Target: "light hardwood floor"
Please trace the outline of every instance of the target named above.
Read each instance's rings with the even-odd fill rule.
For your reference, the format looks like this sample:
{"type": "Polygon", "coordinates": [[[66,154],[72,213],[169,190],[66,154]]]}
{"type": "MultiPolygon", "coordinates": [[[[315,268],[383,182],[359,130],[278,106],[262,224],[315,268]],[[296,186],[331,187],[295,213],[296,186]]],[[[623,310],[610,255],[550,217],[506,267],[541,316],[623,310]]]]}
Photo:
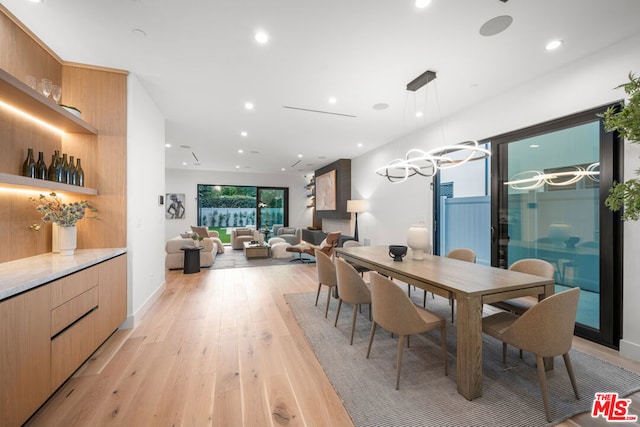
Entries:
{"type": "MultiPolygon", "coordinates": [[[[116,332],[85,364],[29,421],[29,426],[94,426],[107,425],[130,426],[280,426],[353,426],[351,420],[311,350],[284,299],[283,294],[317,290],[315,265],[292,265],[220,270],[202,270],[199,274],[184,275],[180,270],[166,272],[166,291],[136,328],[116,332]]],[[[576,338],[574,347],[640,373],[640,364],[622,359],[613,351],[576,338]]],[[[565,422],[563,426],[585,426],[608,425],[602,419],[594,420],[586,413],[565,422]]],[[[632,413],[640,415],[640,393],[633,395],[632,413]]],[[[323,305],[325,300],[322,296],[318,305],[323,305]]]]}

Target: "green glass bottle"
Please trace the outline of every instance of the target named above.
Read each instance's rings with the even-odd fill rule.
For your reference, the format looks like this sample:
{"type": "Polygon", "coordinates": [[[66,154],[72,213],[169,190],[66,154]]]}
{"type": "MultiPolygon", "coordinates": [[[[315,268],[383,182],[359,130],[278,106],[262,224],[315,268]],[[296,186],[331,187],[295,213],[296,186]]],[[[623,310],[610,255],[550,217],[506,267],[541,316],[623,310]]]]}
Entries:
{"type": "Polygon", "coordinates": [[[76,167],[74,163],[74,156],[70,156],[69,161],[69,175],[68,184],[75,185],[77,185],[77,182],[76,167]]]}
{"type": "Polygon", "coordinates": [[[76,185],[84,187],[84,172],[81,165],[81,160],[79,157],[76,161],[76,173],[75,171],[76,179],[76,185]]]}
{"type": "Polygon", "coordinates": [[[36,163],[36,177],[43,180],[47,179],[48,170],[44,160],[44,153],[39,151],[38,160],[36,163]]]}
{"type": "Polygon", "coordinates": [[[70,184],[70,170],[67,155],[66,153],[63,153],[62,162],[62,178],[60,182],[68,184],[69,182],[70,184]]]}
{"type": "Polygon", "coordinates": [[[52,154],[52,158],[48,171],[48,180],[53,181],[57,181],[56,176],[56,168],[58,161],[59,155],[59,151],[55,150],[54,154],[52,154]]]}
{"type": "Polygon", "coordinates": [[[27,157],[24,162],[23,165],[23,176],[34,178],[36,178],[36,163],[33,156],[33,150],[32,148],[28,148],[28,152],[27,157]]]}

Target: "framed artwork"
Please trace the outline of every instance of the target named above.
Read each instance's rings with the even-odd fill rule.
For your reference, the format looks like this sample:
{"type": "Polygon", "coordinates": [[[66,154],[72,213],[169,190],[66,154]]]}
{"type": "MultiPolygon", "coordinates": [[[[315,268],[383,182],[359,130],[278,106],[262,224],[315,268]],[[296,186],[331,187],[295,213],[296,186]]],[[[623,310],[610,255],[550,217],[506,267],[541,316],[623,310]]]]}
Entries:
{"type": "Polygon", "coordinates": [[[336,211],[336,171],[335,169],[315,177],[316,193],[315,198],[316,206],[316,211],[336,211]]]}
{"type": "Polygon", "coordinates": [[[185,219],[185,193],[166,193],[166,199],[168,206],[166,210],[166,219],[185,219]]]}

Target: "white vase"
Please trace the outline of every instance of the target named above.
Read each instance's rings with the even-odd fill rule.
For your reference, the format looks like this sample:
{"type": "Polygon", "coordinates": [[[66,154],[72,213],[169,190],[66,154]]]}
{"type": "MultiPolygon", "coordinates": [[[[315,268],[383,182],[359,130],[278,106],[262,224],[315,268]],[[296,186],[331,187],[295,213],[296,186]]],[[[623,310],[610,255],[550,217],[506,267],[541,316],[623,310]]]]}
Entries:
{"type": "Polygon", "coordinates": [[[74,255],[74,250],[76,249],[77,241],[77,230],[75,226],[64,227],[60,226],[58,229],[58,243],[60,254],[65,256],[74,255]]]}
{"type": "Polygon", "coordinates": [[[430,244],[429,231],[424,224],[414,224],[409,229],[407,235],[407,246],[412,249],[412,259],[417,260],[424,260],[424,254],[430,250],[430,244]]]}

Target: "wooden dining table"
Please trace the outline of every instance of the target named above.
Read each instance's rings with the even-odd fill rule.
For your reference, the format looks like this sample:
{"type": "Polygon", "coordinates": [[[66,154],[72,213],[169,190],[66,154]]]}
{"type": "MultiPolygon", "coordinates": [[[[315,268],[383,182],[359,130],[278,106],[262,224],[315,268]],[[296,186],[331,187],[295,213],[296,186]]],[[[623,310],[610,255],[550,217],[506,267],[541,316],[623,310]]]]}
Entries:
{"type": "MultiPolygon", "coordinates": [[[[336,248],[335,254],[349,262],[363,266],[387,276],[447,298],[453,296],[457,303],[456,327],[457,331],[457,362],[456,366],[457,390],[461,395],[470,400],[480,397],[482,393],[482,319],[483,305],[522,296],[535,296],[542,299],[554,293],[554,280],[508,270],[431,255],[425,255],[425,260],[414,260],[410,257],[411,253],[401,261],[395,261],[389,256],[388,246],[364,246],[360,247],[336,248]]],[[[552,369],[552,359],[545,364],[547,369],[552,369]]]]}

